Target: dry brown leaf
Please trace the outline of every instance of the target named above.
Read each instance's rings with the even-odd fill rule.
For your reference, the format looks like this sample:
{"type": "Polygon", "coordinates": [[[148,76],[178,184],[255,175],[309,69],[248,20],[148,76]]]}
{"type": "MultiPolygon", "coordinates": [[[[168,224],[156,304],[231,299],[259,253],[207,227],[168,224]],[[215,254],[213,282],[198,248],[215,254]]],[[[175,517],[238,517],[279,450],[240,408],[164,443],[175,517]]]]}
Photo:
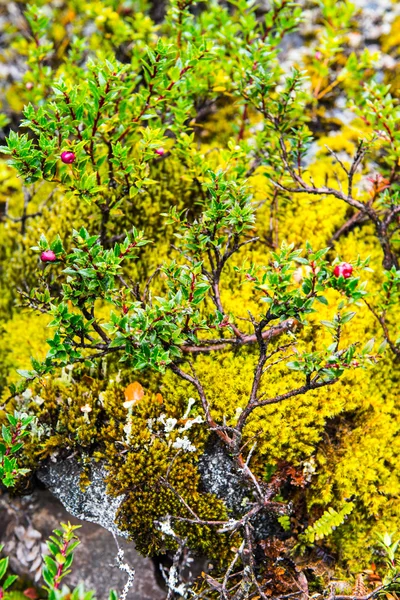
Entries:
{"type": "Polygon", "coordinates": [[[124,392],[125,398],[124,407],[129,408],[138,402],[143,398],[144,394],[144,390],[141,384],[137,381],[128,385],[124,392]]]}
{"type": "Polygon", "coordinates": [[[33,588],[28,588],[23,591],[23,595],[24,595],[32,600],[36,600],[39,597],[35,589],[33,588]]]}

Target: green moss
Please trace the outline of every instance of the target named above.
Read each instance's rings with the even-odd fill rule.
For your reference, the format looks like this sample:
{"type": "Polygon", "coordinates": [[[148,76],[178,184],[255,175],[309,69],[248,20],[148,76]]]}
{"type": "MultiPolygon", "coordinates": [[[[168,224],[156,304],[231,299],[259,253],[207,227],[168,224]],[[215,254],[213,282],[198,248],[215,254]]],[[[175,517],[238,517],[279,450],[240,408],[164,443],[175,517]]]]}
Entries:
{"type": "MultiPolygon", "coordinates": [[[[59,459],[76,452],[82,464],[82,490],[90,483],[88,456],[103,461],[108,471],[107,481],[108,491],[111,495],[125,495],[117,517],[118,526],[134,538],[138,549],[145,554],[153,554],[176,546],[174,539],[161,533],[157,523],[168,515],[193,519],[193,514],[185,509],[179,495],[202,520],[223,520],[228,517],[224,504],[214,496],[202,491],[197,463],[208,437],[207,431],[202,423],[197,423],[183,432],[184,427],[199,415],[198,407],[193,406],[188,414],[188,400],[146,393],[144,398],[129,411],[124,407],[126,382],[102,381],[84,376],[77,382],[68,381],[67,376],[62,379],[47,379],[43,384],[34,386],[26,396],[25,407],[37,415],[40,426],[36,434],[26,441],[20,463],[34,470],[41,461],[55,455],[59,459]],[[193,452],[180,452],[172,444],[185,434],[197,450],[193,452]],[[176,420],[176,428],[166,433],[165,422],[167,418],[176,420]],[[128,435],[126,427],[128,423],[132,424],[128,435]]],[[[214,528],[190,524],[183,521],[172,521],[173,528],[177,535],[187,538],[192,548],[219,561],[229,553],[231,543],[228,538],[218,536],[218,545],[214,528]]]]}

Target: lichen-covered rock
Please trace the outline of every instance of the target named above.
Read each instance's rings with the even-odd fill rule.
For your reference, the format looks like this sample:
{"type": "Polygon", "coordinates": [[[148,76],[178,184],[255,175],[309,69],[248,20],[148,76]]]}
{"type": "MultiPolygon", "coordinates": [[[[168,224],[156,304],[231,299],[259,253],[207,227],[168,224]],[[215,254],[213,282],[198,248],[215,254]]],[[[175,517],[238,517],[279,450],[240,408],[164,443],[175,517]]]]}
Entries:
{"type": "MultiPolygon", "coordinates": [[[[201,484],[205,491],[213,494],[224,502],[234,518],[239,518],[248,511],[248,506],[254,499],[248,487],[244,483],[243,476],[239,471],[220,443],[212,437],[200,458],[198,467],[201,477],[201,484]]],[[[279,513],[266,510],[250,520],[254,529],[256,541],[276,537],[285,537],[284,532],[278,521],[279,513]]],[[[283,514],[287,514],[291,511],[289,505],[286,510],[283,514]]]]}
{"type": "Polygon", "coordinates": [[[81,480],[82,468],[74,457],[65,460],[54,462],[49,461],[37,472],[37,476],[64,506],[68,512],[76,518],[97,524],[115,534],[124,537],[128,537],[127,533],[119,530],[115,524],[116,513],[122,502],[123,497],[112,497],[107,494],[105,480],[106,473],[102,464],[92,462],[90,466],[90,483],[82,491],[81,480]]]}

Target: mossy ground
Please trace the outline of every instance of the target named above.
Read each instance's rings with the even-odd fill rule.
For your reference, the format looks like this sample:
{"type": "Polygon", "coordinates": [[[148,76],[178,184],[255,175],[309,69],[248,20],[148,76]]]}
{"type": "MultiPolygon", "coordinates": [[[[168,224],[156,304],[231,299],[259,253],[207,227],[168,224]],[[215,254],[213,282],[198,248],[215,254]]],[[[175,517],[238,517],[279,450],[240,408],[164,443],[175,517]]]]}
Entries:
{"type": "MultiPolygon", "coordinates": [[[[22,462],[34,470],[41,461],[77,453],[84,467],[89,458],[105,461],[108,469],[107,483],[110,494],[126,494],[118,518],[118,525],[132,535],[140,551],[151,554],[165,550],[167,542],[155,523],[168,514],[189,516],[176,495],[161,483],[167,476],[170,484],[202,519],[225,519],[228,512],[222,501],[202,490],[197,463],[208,437],[205,425],[195,424],[189,434],[197,452],[177,454],[172,445],[177,435],[175,431],[168,436],[158,420],[163,414],[180,422],[194,391],[170,372],[163,376],[147,373],[133,374],[127,367],[106,359],[95,373],[78,367],[32,385],[31,394],[19,399],[23,407],[37,413],[39,428],[25,446],[22,462]],[[129,440],[125,430],[129,412],[123,407],[125,387],[138,378],[147,395],[132,410],[129,440]],[[87,405],[91,412],[81,412],[87,405]]],[[[357,370],[333,386],[272,406],[256,410],[250,418],[245,431],[246,441],[257,439],[253,460],[255,471],[261,475],[278,461],[287,461],[300,470],[312,462],[315,471],[302,501],[308,506],[301,509],[315,518],[328,506],[341,506],[346,498],[355,498],[356,508],[345,523],[323,544],[338,557],[339,570],[358,573],[372,561],[375,533],[397,529],[400,513],[400,483],[397,466],[400,453],[399,366],[388,353],[371,371],[357,370]]],[[[7,397],[6,384],[16,380],[15,369],[29,368],[29,357],[43,358],[46,352],[47,318],[18,307],[16,288],[24,290],[34,284],[40,270],[37,255],[29,250],[43,231],[50,239],[58,233],[67,247],[71,228],[84,223],[89,230],[97,231],[101,214],[95,207],[56,192],[49,201],[50,185],[37,187],[29,210],[41,214],[27,220],[25,228],[7,219],[2,225],[0,252],[3,265],[1,276],[2,346],[0,352],[0,380],[4,385],[3,399],[7,397]]],[[[144,281],[165,258],[174,256],[172,227],[164,228],[162,215],[172,204],[195,212],[197,188],[185,179],[185,167],[173,157],[152,166],[152,176],[158,182],[150,192],[138,196],[123,212],[110,215],[109,235],[117,235],[133,226],[145,229],[146,236],[155,241],[125,273],[134,281],[144,281]]],[[[206,390],[214,419],[230,423],[247,399],[257,357],[255,349],[245,348],[233,352],[195,358],[195,369],[206,390]]],[[[279,242],[287,241],[301,247],[306,239],[316,248],[328,246],[334,233],[348,217],[348,208],[342,201],[298,194],[279,204],[276,213],[279,242]]],[[[371,256],[370,292],[378,288],[382,255],[371,224],[356,228],[333,244],[329,257],[371,256]]],[[[366,125],[356,120],[331,135],[322,136],[308,174],[320,185],[332,176],[332,159],[324,144],[336,152],[354,153],[360,131],[366,125]]],[[[261,169],[251,179],[255,200],[264,203],[258,212],[256,228],[260,240],[236,258],[237,265],[245,258],[264,265],[270,257],[270,204],[264,201],[272,189],[261,169]]],[[[177,523],[176,532],[187,538],[191,547],[217,561],[227,560],[233,540],[217,537],[211,528],[177,523]]],[[[227,310],[245,318],[261,309],[247,285],[240,285],[233,264],[227,268],[221,294],[227,310]]],[[[223,143],[232,133],[228,118],[236,107],[224,106],[204,124],[198,138],[203,151],[212,150],[216,139],[223,143]]],[[[0,200],[8,200],[10,215],[18,215],[23,205],[23,189],[10,168],[0,163],[0,200]]],[[[376,321],[365,306],[361,305],[344,342],[382,337],[376,321]]],[[[287,391],[297,382],[297,376],[276,365],[261,387],[270,396],[287,391]]],[[[110,9],[97,16],[100,29],[122,32],[117,14],[110,9]]],[[[314,328],[316,343],[323,344],[327,334],[314,328]]],[[[320,309],[319,317],[332,318],[329,305],[320,309]]],[[[193,405],[190,418],[202,413],[198,404],[193,405]]],[[[397,36],[396,28],[384,43],[389,46],[397,36]]],[[[15,399],[4,408],[13,409],[15,399]]],[[[400,317],[398,307],[393,320],[400,317]]],[[[215,152],[216,164],[221,157],[215,152]]]]}
{"type": "MultiPolygon", "coordinates": [[[[314,515],[328,506],[340,506],[344,498],[356,496],[357,509],[328,543],[333,550],[340,537],[341,562],[356,572],[371,559],[371,541],[376,531],[392,530],[399,517],[400,506],[397,498],[400,486],[395,466],[399,451],[399,418],[396,404],[399,388],[399,371],[388,355],[370,372],[357,370],[333,387],[320,390],[275,406],[257,410],[249,420],[245,433],[247,439],[257,439],[253,468],[261,475],[269,464],[285,459],[299,468],[312,459],[316,470],[307,493],[308,508],[314,515]]],[[[164,413],[170,417],[181,418],[194,391],[170,372],[163,377],[145,373],[136,376],[124,367],[119,375],[119,364],[104,362],[98,372],[86,372],[78,367],[57,379],[47,379],[34,389],[27,406],[37,414],[43,430],[25,447],[25,462],[32,467],[53,453],[79,452],[84,459],[91,455],[106,462],[109,467],[108,485],[111,494],[128,494],[118,517],[120,527],[129,531],[143,552],[159,552],[165,543],[153,522],[167,514],[183,514],[179,499],[160,485],[176,452],[170,448],[172,442],[150,432],[146,422],[164,413]],[[150,396],[134,408],[129,451],[124,445],[127,410],[123,407],[125,387],[138,377],[150,396]],[[92,409],[87,416],[80,410],[86,404],[92,409]]],[[[257,354],[255,349],[245,348],[235,352],[195,358],[195,367],[207,393],[214,418],[231,422],[248,397],[257,354]]],[[[345,208],[339,201],[313,200],[306,196],[297,196],[279,214],[279,238],[298,244],[306,237],[316,247],[324,246],[345,217],[345,208]]],[[[45,339],[49,336],[45,316],[32,316],[29,311],[14,309],[12,317],[3,321],[2,373],[5,380],[12,381],[17,377],[11,367],[27,368],[30,355],[45,356],[45,339]]],[[[196,465],[207,437],[204,426],[197,424],[191,433],[197,453],[180,455],[169,475],[171,483],[202,518],[221,519],[227,514],[222,502],[202,492],[196,465]]],[[[133,266],[128,275],[134,280],[144,273],[149,273],[167,253],[172,233],[160,235],[159,213],[174,198],[169,177],[167,197],[163,195],[163,177],[162,173],[156,197],[145,197],[141,209],[135,206],[135,215],[141,214],[148,235],[154,232],[156,241],[133,266]],[[148,210],[151,215],[146,226],[144,215],[148,210]]],[[[12,265],[7,266],[3,278],[22,279],[24,272],[33,273],[38,269],[35,256],[29,251],[38,227],[58,230],[59,216],[66,211],[66,201],[61,198],[55,212],[46,212],[35,226],[28,224],[27,236],[19,238],[20,251],[12,254],[19,267],[14,273],[12,265]]],[[[372,256],[372,263],[379,270],[380,251],[369,225],[342,238],[331,252],[344,258],[356,254],[372,256]]],[[[258,307],[249,287],[237,285],[237,275],[230,266],[222,290],[223,300],[228,309],[245,318],[248,310],[256,312],[258,307]]],[[[286,391],[298,382],[298,376],[277,365],[265,380],[262,388],[269,396],[286,391]]],[[[359,314],[353,319],[348,341],[381,336],[374,319],[365,307],[360,307],[359,314]]],[[[206,528],[179,526],[198,551],[215,554],[213,532],[206,528]]],[[[261,264],[268,260],[269,248],[260,243],[251,250],[251,259],[261,264]]],[[[322,158],[315,167],[315,177],[330,168],[329,160],[322,158]]],[[[265,231],[267,209],[260,212],[257,230],[259,235],[265,231]]],[[[261,174],[253,177],[257,195],[262,195],[264,180],[261,174]]],[[[15,228],[9,227],[3,244],[7,249],[7,239],[16,243],[15,228]]],[[[319,344],[329,341],[322,327],[316,336],[319,344]]],[[[322,308],[325,318],[333,317],[328,306],[322,308]]],[[[178,169],[174,180],[178,188],[182,185],[178,169]]],[[[370,274],[370,287],[375,286],[376,272],[370,274]]]]}

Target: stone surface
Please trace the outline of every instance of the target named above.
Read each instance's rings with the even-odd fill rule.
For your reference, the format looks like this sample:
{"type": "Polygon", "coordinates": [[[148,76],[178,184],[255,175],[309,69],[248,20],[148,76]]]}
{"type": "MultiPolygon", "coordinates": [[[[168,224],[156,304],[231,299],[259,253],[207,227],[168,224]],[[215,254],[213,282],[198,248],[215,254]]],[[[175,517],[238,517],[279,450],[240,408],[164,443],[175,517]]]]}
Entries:
{"type": "MultiPolygon", "coordinates": [[[[126,537],[125,533],[120,532],[114,522],[117,509],[122,501],[122,497],[113,498],[107,494],[104,479],[106,472],[102,464],[93,462],[90,471],[91,485],[86,488],[85,492],[81,491],[79,485],[81,468],[79,464],[73,457],[56,463],[49,462],[37,473],[38,477],[63,505],[69,514],[77,518],[99,525],[116,535],[126,537]]],[[[238,472],[231,458],[227,455],[219,441],[212,438],[199,462],[199,468],[203,489],[207,492],[212,493],[223,500],[230,511],[233,518],[238,518],[246,512],[246,505],[252,502],[253,498],[246,487],[242,483],[242,477],[238,472]]],[[[257,533],[257,539],[263,539],[272,535],[284,537],[284,533],[278,522],[276,513],[265,510],[252,521],[257,533]]]]}
{"type": "Polygon", "coordinates": [[[219,442],[216,440],[209,443],[204,453],[199,460],[199,471],[201,475],[202,485],[205,491],[215,494],[217,497],[223,499],[227,507],[234,512],[240,512],[241,505],[246,497],[246,491],[241,483],[241,479],[235,468],[232,460],[227,456],[219,442]]]}
{"type": "MultiPolygon", "coordinates": [[[[45,548],[45,541],[54,528],[59,526],[60,521],[69,521],[82,527],[78,532],[81,543],[76,550],[72,573],[64,580],[69,587],[73,587],[83,580],[86,589],[95,589],[97,600],[107,600],[110,588],[121,592],[128,576],[115,566],[115,560],[117,549],[113,535],[98,525],[81,521],[71,516],[49,491],[36,489],[32,495],[19,498],[11,498],[5,494],[0,496],[0,543],[5,544],[5,551],[10,557],[10,565],[13,570],[31,580],[40,579],[41,563],[40,555],[45,548]]],[[[136,570],[136,578],[128,596],[128,600],[164,600],[167,594],[158,586],[152,560],[138,555],[132,543],[119,537],[118,542],[125,552],[125,561],[136,570]]]]}
{"type": "MultiPolygon", "coordinates": [[[[223,500],[232,513],[233,518],[237,518],[244,514],[248,510],[245,506],[255,500],[249,491],[242,483],[242,478],[231,458],[227,455],[219,441],[213,440],[206,448],[199,462],[199,469],[201,476],[202,485],[205,491],[212,493],[223,500]]],[[[277,520],[277,513],[265,510],[251,521],[254,527],[256,540],[264,539],[272,536],[285,537],[285,534],[277,520]]]]}
{"type": "Polygon", "coordinates": [[[91,483],[83,493],[80,488],[80,478],[81,468],[76,459],[72,458],[54,463],[50,462],[37,472],[37,476],[44,484],[63,505],[69,513],[77,518],[97,524],[115,534],[126,537],[126,534],[120,532],[114,523],[117,510],[122,501],[122,497],[114,498],[107,494],[104,479],[107,475],[102,463],[92,463],[90,469],[91,483]]]}

